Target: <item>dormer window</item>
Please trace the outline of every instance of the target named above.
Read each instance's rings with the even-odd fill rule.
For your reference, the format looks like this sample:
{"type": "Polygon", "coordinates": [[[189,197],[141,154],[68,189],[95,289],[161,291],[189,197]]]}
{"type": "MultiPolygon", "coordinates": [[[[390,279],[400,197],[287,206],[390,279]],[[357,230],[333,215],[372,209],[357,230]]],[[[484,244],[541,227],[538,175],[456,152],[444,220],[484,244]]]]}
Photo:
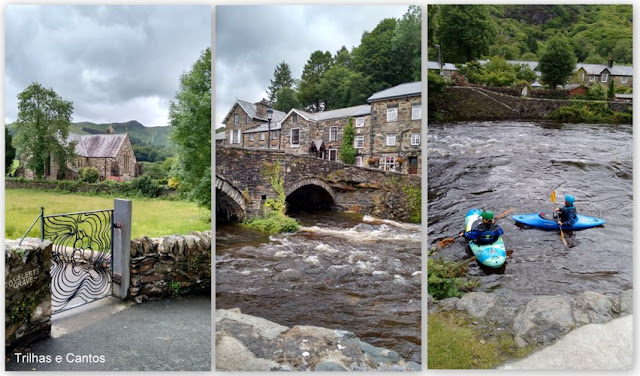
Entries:
{"type": "Polygon", "coordinates": [[[298,116],[295,112],[293,115],[292,113],[292,121],[293,123],[297,123],[298,121],[298,116]]]}
{"type": "Polygon", "coordinates": [[[235,126],[239,125],[239,115],[237,114],[235,115],[234,116],[234,125],[237,125],[235,126]]]}
{"type": "Polygon", "coordinates": [[[608,75],[609,77],[608,73],[602,73],[601,80],[601,82],[605,83],[608,82],[608,75]]]}

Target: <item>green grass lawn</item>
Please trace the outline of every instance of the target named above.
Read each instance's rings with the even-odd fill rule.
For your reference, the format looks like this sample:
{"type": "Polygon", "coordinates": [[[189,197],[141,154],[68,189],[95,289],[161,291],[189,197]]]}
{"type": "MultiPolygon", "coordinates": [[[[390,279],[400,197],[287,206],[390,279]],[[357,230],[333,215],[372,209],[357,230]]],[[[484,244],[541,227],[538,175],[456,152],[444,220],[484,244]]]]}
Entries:
{"type": "MultiPolygon", "coordinates": [[[[39,214],[41,206],[45,208],[45,215],[104,209],[113,209],[113,198],[106,197],[69,194],[22,189],[6,189],[5,200],[5,238],[10,239],[20,239],[39,214]]],[[[185,201],[172,201],[142,198],[134,198],[132,205],[133,209],[132,222],[132,238],[147,236],[153,237],[176,234],[187,234],[191,231],[200,231],[212,229],[209,220],[211,211],[200,208],[195,204],[185,201]]],[[[32,237],[40,237],[40,227],[37,223],[28,235],[32,237]]]]}

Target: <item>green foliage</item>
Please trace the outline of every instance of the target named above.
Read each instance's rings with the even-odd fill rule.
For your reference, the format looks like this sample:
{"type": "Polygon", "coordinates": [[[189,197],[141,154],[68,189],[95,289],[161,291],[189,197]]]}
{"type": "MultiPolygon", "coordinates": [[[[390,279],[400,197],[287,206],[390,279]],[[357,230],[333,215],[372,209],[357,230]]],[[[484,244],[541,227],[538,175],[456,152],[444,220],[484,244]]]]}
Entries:
{"type": "Polygon", "coordinates": [[[90,166],[88,167],[84,167],[79,169],[79,180],[82,182],[90,183],[94,183],[98,181],[100,176],[99,172],[98,171],[95,167],[90,166]]]}
{"type": "Polygon", "coordinates": [[[5,173],[9,173],[14,160],[16,155],[16,151],[12,144],[12,138],[10,133],[8,127],[5,127],[5,173]]]}
{"type": "Polygon", "coordinates": [[[604,85],[598,83],[588,87],[588,91],[587,96],[589,99],[600,100],[606,100],[607,96],[607,90],[604,85]]]}
{"type": "Polygon", "coordinates": [[[283,61],[274,69],[274,78],[270,80],[270,84],[268,88],[268,93],[270,101],[277,102],[279,98],[278,93],[279,90],[286,87],[293,88],[295,84],[295,80],[293,79],[289,65],[283,61]]]}
{"type": "Polygon", "coordinates": [[[136,178],[131,182],[130,187],[130,191],[137,192],[144,197],[152,198],[157,197],[158,192],[160,188],[156,181],[146,174],[136,178]]]}
{"type": "Polygon", "coordinates": [[[563,37],[553,37],[547,44],[545,51],[541,54],[539,62],[539,69],[541,73],[541,77],[545,84],[549,85],[551,89],[555,89],[557,85],[564,85],[572,75],[576,65],[576,59],[569,41],[563,37]]]}
{"type": "Polygon", "coordinates": [[[520,60],[527,61],[536,61],[538,60],[538,56],[534,53],[530,52],[525,52],[520,56],[520,60]]]}
{"type": "Polygon", "coordinates": [[[300,108],[301,106],[300,102],[298,101],[297,94],[293,88],[289,87],[282,87],[277,91],[276,95],[277,99],[273,106],[274,109],[288,113],[291,109],[296,108],[300,108]]]}
{"type": "Polygon", "coordinates": [[[341,65],[332,65],[324,74],[318,86],[319,95],[325,103],[325,110],[335,109],[348,107],[366,103],[367,98],[370,96],[369,81],[363,74],[341,65]]]}
{"type": "Polygon", "coordinates": [[[614,80],[612,79],[610,79],[609,86],[608,90],[607,95],[609,98],[613,98],[615,95],[614,80]]]}
{"type": "Polygon", "coordinates": [[[468,278],[466,274],[469,265],[460,266],[460,263],[443,258],[438,258],[428,257],[428,294],[437,300],[453,297],[461,297],[465,291],[469,291],[479,285],[479,281],[468,278]]]}
{"type": "Polygon", "coordinates": [[[171,281],[169,284],[170,289],[170,293],[172,297],[176,297],[179,296],[180,290],[180,282],[176,281],[171,281]]]}
{"type": "Polygon", "coordinates": [[[406,207],[409,211],[410,215],[410,220],[415,223],[421,223],[422,200],[421,193],[421,188],[418,184],[417,186],[413,185],[406,184],[401,187],[403,192],[405,196],[405,203],[406,207]]]}
{"type": "Polygon", "coordinates": [[[421,33],[421,7],[416,5],[410,5],[407,11],[397,23],[397,27],[392,41],[396,56],[396,66],[401,68],[397,84],[405,82],[421,80],[421,33]]]}
{"type": "Polygon", "coordinates": [[[615,93],[618,94],[630,94],[633,92],[633,88],[631,87],[619,86],[615,88],[615,93]]]}
{"type": "Polygon", "coordinates": [[[568,123],[623,123],[632,124],[632,112],[626,112],[612,111],[605,102],[576,101],[568,106],[562,106],[548,115],[550,119],[568,123]]]}
{"type": "Polygon", "coordinates": [[[444,61],[456,63],[464,63],[475,60],[487,52],[496,34],[496,30],[494,22],[489,13],[489,6],[485,5],[439,5],[439,11],[438,22],[439,27],[436,32],[437,38],[441,46],[444,61]]]}
{"type": "Polygon", "coordinates": [[[428,71],[428,94],[429,98],[436,97],[442,93],[446,83],[443,77],[442,77],[437,73],[431,72],[433,71],[428,71]]]}
{"type": "Polygon", "coordinates": [[[66,166],[67,161],[72,160],[75,155],[75,142],[67,142],[73,109],[73,104],[69,101],[65,101],[52,89],[46,89],[38,83],[34,82],[18,95],[18,115],[14,127],[14,137],[12,142],[25,166],[35,171],[36,179],[41,179],[43,174],[49,169],[49,162],[54,161],[60,166],[66,166]]]}
{"type": "Polygon", "coordinates": [[[319,87],[320,82],[325,72],[329,69],[333,62],[333,59],[330,52],[324,52],[316,49],[311,55],[304,67],[298,91],[298,99],[303,107],[309,110],[316,111],[320,108],[320,103],[323,99],[320,94],[319,87]]]}
{"type": "Polygon", "coordinates": [[[137,162],[161,162],[174,155],[171,149],[162,146],[146,145],[132,145],[133,150],[136,157],[137,162]]]}
{"type": "Polygon", "coordinates": [[[475,84],[480,84],[484,83],[485,77],[487,72],[485,66],[481,64],[477,61],[472,61],[463,66],[459,67],[458,73],[465,77],[468,82],[475,84]]]}
{"type": "Polygon", "coordinates": [[[283,214],[281,214],[276,211],[271,211],[262,216],[250,218],[243,223],[244,226],[263,232],[271,234],[290,232],[294,232],[298,230],[299,226],[296,220],[283,214]]]}
{"type": "Polygon", "coordinates": [[[514,66],[516,79],[519,80],[529,82],[534,82],[537,78],[537,76],[535,72],[526,64],[518,64],[514,66]]]}
{"type": "Polygon", "coordinates": [[[339,156],[341,161],[346,164],[353,164],[355,161],[355,157],[357,152],[354,146],[354,139],[355,137],[353,125],[353,120],[350,116],[349,118],[343,132],[343,138],[341,147],[339,152],[339,156]]]}
{"type": "Polygon", "coordinates": [[[170,123],[172,127],[171,138],[176,146],[177,162],[177,172],[181,182],[181,189],[187,192],[189,198],[195,201],[202,207],[211,208],[211,67],[211,51],[208,47],[193,65],[191,70],[180,77],[180,89],[171,103],[169,115],[170,123]]]}

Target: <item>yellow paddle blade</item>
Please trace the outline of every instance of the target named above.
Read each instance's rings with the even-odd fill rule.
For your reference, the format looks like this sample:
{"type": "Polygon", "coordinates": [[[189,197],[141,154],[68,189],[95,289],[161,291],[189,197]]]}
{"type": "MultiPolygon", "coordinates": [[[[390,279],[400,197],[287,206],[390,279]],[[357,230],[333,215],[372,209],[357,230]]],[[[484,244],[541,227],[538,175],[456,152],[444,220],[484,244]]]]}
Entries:
{"type": "Polygon", "coordinates": [[[555,204],[556,202],[556,193],[554,189],[551,193],[550,197],[552,202],[555,204]]]}
{"type": "Polygon", "coordinates": [[[565,246],[569,246],[568,245],[566,241],[562,230],[560,230],[561,239],[565,246]]]}

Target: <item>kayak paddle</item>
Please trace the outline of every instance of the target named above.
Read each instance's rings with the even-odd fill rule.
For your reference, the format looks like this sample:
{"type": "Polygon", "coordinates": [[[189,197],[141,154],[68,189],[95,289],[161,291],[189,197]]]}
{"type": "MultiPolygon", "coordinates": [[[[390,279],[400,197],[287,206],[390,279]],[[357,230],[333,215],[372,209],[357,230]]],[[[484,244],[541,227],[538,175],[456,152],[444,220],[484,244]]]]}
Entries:
{"type": "MultiPolygon", "coordinates": [[[[455,239],[465,236],[463,235],[456,235],[458,236],[446,238],[438,242],[436,250],[443,248],[452,243],[455,242],[455,239]]],[[[494,221],[495,220],[499,219],[505,216],[509,213],[515,209],[513,208],[510,209],[501,213],[494,217],[494,221]]]]}
{"type": "MultiPolygon", "coordinates": [[[[550,197],[552,202],[554,203],[554,210],[556,206],[556,193],[554,189],[551,193],[550,197]]],[[[569,246],[568,245],[564,237],[564,235],[560,224],[559,226],[561,239],[565,246],[569,246]]]]}

